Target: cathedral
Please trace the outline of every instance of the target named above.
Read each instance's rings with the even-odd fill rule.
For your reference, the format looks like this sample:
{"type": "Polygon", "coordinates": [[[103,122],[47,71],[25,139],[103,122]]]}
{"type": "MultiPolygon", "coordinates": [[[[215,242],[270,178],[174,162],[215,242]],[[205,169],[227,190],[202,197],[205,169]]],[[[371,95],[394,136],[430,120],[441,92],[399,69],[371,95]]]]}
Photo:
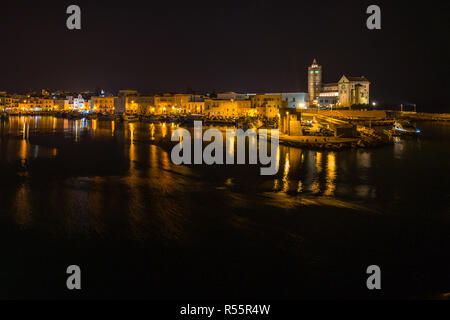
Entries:
{"type": "Polygon", "coordinates": [[[312,65],[308,67],[308,101],[310,106],[317,106],[325,108],[349,108],[354,105],[369,105],[369,89],[370,83],[364,76],[356,77],[343,75],[337,83],[322,83],[322,67],[318,64],[316,59],[314,59],[312,65]]]}

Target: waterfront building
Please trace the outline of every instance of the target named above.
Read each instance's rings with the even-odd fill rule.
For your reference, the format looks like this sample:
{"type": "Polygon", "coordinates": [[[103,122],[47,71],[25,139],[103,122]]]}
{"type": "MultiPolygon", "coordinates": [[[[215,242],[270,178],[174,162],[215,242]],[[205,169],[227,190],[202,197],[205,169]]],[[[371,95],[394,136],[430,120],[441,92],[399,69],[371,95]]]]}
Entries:
{"type": "Polygon", "coordinates": [[[251,107],[256,109],[256,114],[261,117],[272,118],[277,117],[279,112],[280,107],[283,105],[282,100],[282,94],[256,94],[251,96],[251,107]]]}
{"type": "Polygon", "coordinates": [[[323,83],[322,70],[322,66],[318,65],[316,59],[314,59],[313,64],[308,67],[308,78],[309,106],[317,106],[323,108],[349,108],[353,105],[369,105],[369,89],[370,83],[364,76],[358,77],[348,77],[344,75],[341,78],[337,83],[323,83]]]}
{"type": "Polygon", "coordinates": [[[286,107],[293,109],[306,109],[308,106],[308,93],[300,92],[290,92],[286,93],[268,93],[271,95],[281,95],[282,102],[286,105],[286,107]]]}
{"type": "Polygon", "coordinates": [[[160,95],[154,95],[154,107],[152,113],[159,114],[175,114],[182,113],[186,114],[191,113],[199,114],[204,112],[205,106],[205,101],[204,97],[200,95],[186,94],[175,94],[168,93],[160,95]]]}
{"type": "Polygon", "coordinates": [[[319,95],[318,100],[318,106],[322,108],[328,108],[332,109],[336,107],[337,106],[339,101],[339,97],[338,84],[336,83],[324,83],[322,86],[322,90],[319,95]]]}
{"type": "Polygon", "coordinates": [[[94,112],[113,114],[114,112],[114,101],[116,97],[110,96],[92,96],[90,100],[90,110],[94,112]]]}
{"type": "Polygon", "coordinates": [[[7,95],[3,95],[5,96],[0,96],[0,108],[9,110],[12,109],[17,109],[18,107],[19,99],[16,97],[11,96],[7,95]]]}
{"type": "Polygon", "coordinates": [[[182,107],[182,112],[185,114],[203,114],[205,107],[205,101],[204,97],[196,95],[195,96],[191,96],[189,100],[182,107]]]}
{"type": "Polygon", "coordinates": [[[118,97],[114,99],[114,113],[118,114],[131,113],[137,113],[138,108],[137,104],[135,100],[139,95],[138,91],[134,90],[120,90],[118,94],[118,97]]]}
{"type": "Polygon", "coordinates": [[[350,107],[353,105],[369,105],[369,89],[370,83],[364,76],[358,77],[348,77],[343,75],[338,83],[339,91],[339,107],[350,107]]]}
{"type": "Polygon", "coordinates": [[[43,110],[48,111],[52,111],[54,108],[54,99],[50,98],[51,97],[47,97],[45,98],[40,98],[39,100],[40,108],[43,110]]]}
{"type": "Polygon", "coordinates": [[[132,99],[132,104],[130,105],[136,108],[132,110],[132,113],[143,115],[151,114],[154,109],[154,96],[144,95],[140,96],[135,97],[134,102],[132,99]]]}
{"type": "Polygon", "coordinates": [[[176,107],[178,108],[179,106],[181,112],[181,105],[189,100],[189,95],[185,95],[175,94],[166,93],[166,94],[159,95],[155,95],[154,98],[154,113],[159,114],[166,114],[174,112],[176,107]]]}
{"type": "Polygon", "coordinates": [[[227,117],[250,116],[256,116],[256,109],[251,107],[251,101],[248,99],[244,100],[224,99],[216,99],[206,98],[204,104],[204,113],[208,116],[222,116],[227,117]]]}
{"type": "Polygon", "coordinates": [[[54,100],[50,98],[45,98],[26,96],[27,97],[22,97],[18,99],[18,104],[17,109],[20,111],[49,111],[53,110],[54,104],[54,100]]]}
{"type": "Polygon", "coordinates": [[[71,110],[71,106],[68,99],[61,98],[57,98],[55,99],[54,100],[54,110],[59,111],[67,111],[71,110]]]}
{"type": "Polygon", "coordinates": [[[321,108],[327,108],[332,109],[337,107],[338,106],[339,98],[338,96],[323,94],[321,93],[318,98],[318,106],[321,108]]]}
{"type": "Polygon", "coordinates": [[[90,109],[90,104],[87,99],[85,100],[81,94],[79,94],[76,96],[71,95],[66,98],[68,100],[69,110],[80,111],[86,110],[90,109]]]}

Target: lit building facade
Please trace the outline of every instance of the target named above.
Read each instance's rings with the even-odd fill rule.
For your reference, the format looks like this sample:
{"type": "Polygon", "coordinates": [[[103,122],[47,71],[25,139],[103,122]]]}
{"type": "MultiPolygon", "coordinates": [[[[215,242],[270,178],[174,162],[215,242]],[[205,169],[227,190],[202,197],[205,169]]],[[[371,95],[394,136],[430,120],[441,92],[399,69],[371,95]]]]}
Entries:
{"type": "Polygon", "coordinates": [[[54,100],[49,98],[44,98],[25,96],[27,97],[22,97],[18,99],[16,109],[18,109],[18,111],[50,111],[54,110],[54,100]]]}
{"type": "Polygon", "coordinates": [[[137,113],[138,107],[136,101],[135,101],[139,94],[138,91],[134,90],[120,90],[117,98],[114,98],[114,113],[118,114],[131,113],[137,113]]]}
{"type": "Polygon", "coordinates": [[[293,109],[304,109],[308,107],[308,93],[300,92],[289,92],[287,93],[271,93],[274,95],[281,95],[281,98],[283,103],[283,107],[287,107],[293,109]]]}
{"type": "Polygon", "coordinates": [[[151,113],[160,114],[182,113],[187,114],[202,114],[205,109],[205,101],[203,97],[199,95],[185,94],[165,94],[161,95],[154,95],[154,106],[151,113]]]}
{"type": "Polygon", "coordinates": [[[322,83],[322,66],[318,65],[316,59],[314,59],[313,64],[308,67],[308,90],[309,96],[308,101],[309,106],[317,106],[323,108],[349,108],[354,105],[368,105],[370,97],[369,92],[370,83],[364,76],[358,77],[354,77],[342,76],[338,83],[322,83]]]}
{"type": "Polygon", "coordinates": [[[282,94],[256,94],[251,97],[251,107],[256,109],[257,115],[262,117],[273,118],[278,116],[279,110],[283,105],[282,100],[282,94]]]}
{"type": "Polygon", "coordinates": [[[2,96],[0,96],[0,108],[3,109],[11,110],[13,109],[17,109],[19,105],[19,100],[21,100],[17,97],[14,97],[6,95],[2,96]]]}
{"type": "Polygon", "coordinates": [[[116,97],[108,96],[109,97],[101,96],[92,96],[90,100],[90,107],[91,111],[96,112],[108,114],[113,114],[114,112],[114,101],[116,97]]]}
{"type": "Polygon", "coordinates": [[[344,75],[341,78],[338,83],[339,91],[339,107],[345,108],[346,107],[350,107],[353,105],[369,105],[369,91],[370,83],[364,76],[358,77],[348,77],[344,75]]]}
{"type": "Polygon", "coordinates": [[[59,111],[67,111],[71,110],[71,104],[70,104],[68,99],[54,99],[54,110],[59,111]]]}
{"type": "Polygon", "coordinates": [[[144,96],[139,96],[135,97],[134,102],[132,99],[132,106],[137,108],[133,109],[133,113],[139,114],[140,115],[144,115],[151,114],[154,107],[154,97],[152,96],[142,95],[144,96]]]}
{"type": "Polygon", "coordinates": [[[208,116],[238,117],[241,116],[253,116],[256,114],[256,110],[254,107],[252,113],[251,101],[248,99],[244,100],[224,99],[209,99],[205,99],[204,106],[204,113],[208,116]]]}
{"type": "Polygon", "coordinates": [[[312,65],[308,67],[308,84],[309,104],[311,105],[315,104],[320,93],[322,89],[322,66],[318,65],[317,61],[314,58],[312,65]]]}
{"type": "Polygon", "coordinates": [[[86,105],[85,100],[81,94],[80,94],[75,98],[74,98],[68,100],[72,100],[72,109],[75,110],[85,110],[90,107],[88,106],[90,105],[86,105]]]}
{"type": "Polygon", "coordinates": [[[318,98],[318,106],[322,108],[328,108],[332,109],[338,107],[339,97],[338,84],[336,83],[325,83],[323,84],[322,85],[322,90],[318,98]]]}

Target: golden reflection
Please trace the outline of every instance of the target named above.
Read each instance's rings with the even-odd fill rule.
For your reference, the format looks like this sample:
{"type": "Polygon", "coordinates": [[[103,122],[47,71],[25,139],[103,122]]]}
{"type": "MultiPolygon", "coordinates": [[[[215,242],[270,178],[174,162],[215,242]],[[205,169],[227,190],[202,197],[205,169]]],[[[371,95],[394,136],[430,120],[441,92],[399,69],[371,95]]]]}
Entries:
{"type": "Polygon", "coordinates": [[[311,184],[310,189],[313,194],[319,193],[320,191],[320,185],[318,180],[314,181],[312,185],[311,184]]]}
{"type": "Polygon", "coordinates": [[[94,134],[97,129],[97,119],[93,119],[92,122],[92,128],[94,132],[94,134]]]}
{"type": "Polygon", "coordinates": [[[161,133],[163,138],[165,138],[167,135],[167,130],[166,123],[164,123],[162,124],[161,133]]]}
{"type": "Polygon", "coordinates": [[[235,137],[233,136],[227,136],[226,139],[227,139],[226,143],[227,149],[227,158],[234,159],[234,145],[235,137]]]}
{"type": "Polygon", "coordinates": [[[26,124],[24,121],[23,126],[23,134],[22,138],[25,139],[26,139],[26,124]]]}
{"type": "Polygon", "coordinates": [[[27,141],[25,140],[21,140],[19,154],[21,160],[23,160],[27,158],[27,141]]]}
{"type": "Polygon", "coordinates": [[[135,127],[134,123],[129,123],[130,138],[132,145],[133,143],[134,135],[135,127]]]}
{"type": "Polygon", "coordinates": [[[276,165],[277,171],[280,166],[280,146],[278,143],[276,153],[276,165]]]}
{"type": "Polygon", "coordinates": [[[285,192],[289,191],[289,182],[288,177],[290,166],[289,157],[289,153],[286,153],[285,163],[283,177],[282,182],[283,180],[283,192],[285,192]]]}
{"type": "Polygon", "coordinates": [[[171,160],[169,158],[169,154],[165,151],[163,151],[161,155],[162,161],[162,165],[163,169],[168,170],[172,169],[171,168],[171,160]]]}
{"type": "Polygon", "coordinates": [[[75,123],[75,140],[77,143],[78,139],[78,120],[76,120],[75,123]]]}
{"type": "MultiPolygon", "coordinates": [[[[153,202],[158,203],[158,209],[152,212],[152,220],[161,226],[161,234],[164,238],[176,240],[182,240],[184,224],[186,213],[181,204],[190,201],[190,196],[183,192],[188,188],[192,188],[192,185],[186,185],[186,181],[179,176],[172,173],[171,170],[161,170],[161,168],[166,169],[170,169],[171,165],[170,157],[168,153],[155,145],[150,145],[149,153],[150,161],[150,166],[146,178],[142,182],[148,183],[152,192],[145,196],[153,202]],[[168,193],[173,196],[167,197],[168,193]]],[[[144,210],[136,210],[143,215],[139,222],[135,214],[133,218],[137,222],[132,224],[138,237],[140,229],[145,236],[146,229],[141,227],[145,223],[148,216],[144,210]]]]}
{"type": "Polygon", "coordinates": [[[321,152],[317,152],[316,155],[316,169],[319,174],[322,170],[322,154],[321,152]]]}
{"type": "Polygon", "coordinates": [[[53,122],[52,127],[54,131],[56,128],[56,121],[57,121],[56,117],[53,117],[53,122]]]}
{"type": "Polygon", "coordinates": [[[301,165],[302,154],[302,150],[297,148],[289,148],[289,154],[290,154],[289,158],[290,166],[293,168],[299,168],[301,165]]]}
{"type": "Polygon", "coordinates": [[[113,119],[111,122],[111,135],[114,136],[115,126],[115,122],[113,119]]]}
{"type": "Polygon", "coordinates": [[[297,191],[299,193],[301,193],[303,190],[303,188],[301,180],[298,182],[297,191]]]}
{"type": "Polygon", "coordinates": [[[277,179],[275,179],[274,182],[273,190],[276,191],[279,189],[279,180],[277,179]]]}
{"type": "Polygon", "coordinates": [[[154,140],[155,126],[152,122],[150,125],[150,128],[151,140],[154,140]]]}
{"type": "Polygon", "coordinates": [[[336,166],[336,160],[335,153],[331,152],[329,152],[327,158],[327,166],[326,183],[327,187],[324,193],[324,195],[329,195],[327,196],[333,195],[335,190],[336,166]]]}
{"type": "Polygon", "coordinates": [[[130,169],[129,169],[132,174],[134,174],[135,168],[135,164],[134,166],[137,156],[136,151],[136,147],[134,143],[132,141],[130,144],[129,153],[130,165],[130,169]]]}

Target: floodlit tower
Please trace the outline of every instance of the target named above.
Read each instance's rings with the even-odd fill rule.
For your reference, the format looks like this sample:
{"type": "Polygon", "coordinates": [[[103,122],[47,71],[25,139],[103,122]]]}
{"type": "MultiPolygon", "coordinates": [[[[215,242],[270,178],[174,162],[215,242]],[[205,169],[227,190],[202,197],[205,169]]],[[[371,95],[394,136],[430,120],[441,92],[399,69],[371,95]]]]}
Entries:
{"type": "Polygon", "coordinates": [[[312,65],[308,67],[308,84],[309,102],[310,106],[317,99],[321,91],[322,87],[322,66],[318,65],[316,59],[314,59],[312,65]]]}

